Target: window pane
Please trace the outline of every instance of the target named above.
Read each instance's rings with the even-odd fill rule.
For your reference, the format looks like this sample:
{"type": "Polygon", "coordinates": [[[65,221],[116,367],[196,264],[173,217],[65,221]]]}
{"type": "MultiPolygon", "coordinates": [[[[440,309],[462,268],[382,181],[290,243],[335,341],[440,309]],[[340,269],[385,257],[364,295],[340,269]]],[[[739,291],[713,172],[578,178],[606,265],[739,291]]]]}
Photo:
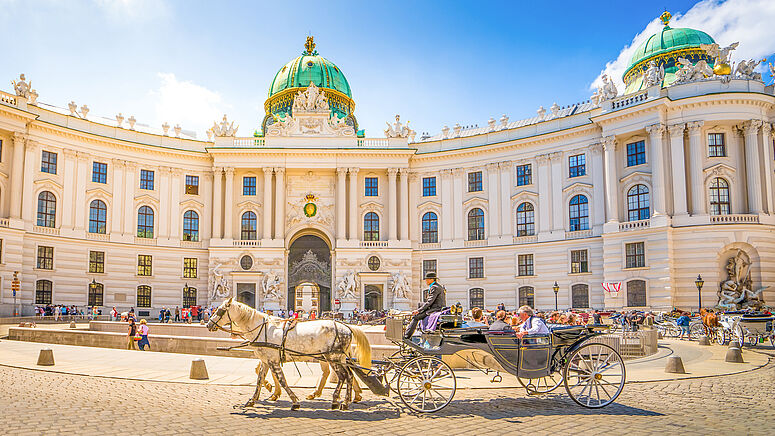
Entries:
{"type": "Polygon", "coordinates": [[[186,182],[185,193],[191,195],[198,195],[199,191],[199,176],[186,175],[185,184],[186,182]]]}
{"type": "Polygon", "coordinates": [[[468,192],[477,192],[482,191],[482,172],[480,171],[468,173],[468,192]]]}
{"type": "Polygon", "coordinates": [[[569,177],[575,177],[582,176],[586,174],[585,167],[585,156],[584,154],[569,156],[569,177]]]}
{"type": "Polygon", "coordinates": [[[484,278],[484,262],[482,257],[469,258],[469,278],[484,278]]]}
{"type": "Polygon", "coordinates": [[[423,196],[436,196],[436,177],[424,177],[423,180],[423,196]]]}
{"type": "Polygon", "coordinates": [[[432,212],[428,212],[423,215],[422,220],[422,243],[438,243],[438,221],[436,213],[432,212]]]}
{"type": "Polygon", "coordinates": [[[365,196],[378,196],[378,177],[365,177],[365,196]]]}
{"type": "Polygon", "coordinates": [[[519,305],[521,306],[526,305],[534,308],[534,288],[529,286],[524,286],[519,288],[518,292],[519,294],[519,305]]]}
{"type": "Polygon", "coordinates": [[[584,284],[577,284],[572,286],[571,290],[572,292],[572,308],[589,308],[589,298],[588,285],[584,284]]]}
{"type": "Polygon", "coordinates": [[[104,184],[107,183],[107,163],[93,162],[93,170],[92,181],[96,183],[100,183],[104,184]]]}
{"type": "Polygon", "coordinates": [[[478,307],[484,309],[484,290],[480,288],[473,288],[469,290],[469,307],[472,308],[478,307]]]}
{"type": "Polygon", "coordinates": [[[627,306],[634,307],[639,307],[646,306],[646,282],[642,280],[632,280],[627,283],[627,306]]]}
{"type": "Polygon", "coordinates": [[[379,241],[379,218],[377,214],[373,212],[368,212],[364,217],[364,241],[379,241]]]}
{"type": "Polygon", "coordinates": [[[468,212],[468,240],[485,240],[484,227],[484,212],[479,208],[475,208],[468,212]]]}
{"type": "Polygon", "coordinates": [[[243,196],[252,196],[256,195],[256,177],[243,177],[243,196]]]}
{"type": "Polygon", "coordinates": [[[89,232],[91,233],[106,234],[106,222],[107,208],[104,202],[100,200],[93,200],[90,205],[89,218],[89,232]]]}
{"type": "Polygon", "coordinates": [[[199,218],[198,214],[194,211],[188,211],[184,214],[183,229],[183,241],[198,241],[199,231],[199,218]]]}
{"type": "Polygon", "coordinates": [[[521,165],[516,167],[517,175],[517,186],[529,185],[532,184],[532,171],[531,164],[521,165]]]}
{"type": "Polygon", "coordinates": [[[150,170],[140,170],[140,189],[153,190],[154,188],[154,172],[150,170]]]}
{"type": "Polygon", "coordinates": [[[241,240],[257,240],[257,217],[255,213],[251,211],[247,211],[242,215],[241,224],[241,240]]]}

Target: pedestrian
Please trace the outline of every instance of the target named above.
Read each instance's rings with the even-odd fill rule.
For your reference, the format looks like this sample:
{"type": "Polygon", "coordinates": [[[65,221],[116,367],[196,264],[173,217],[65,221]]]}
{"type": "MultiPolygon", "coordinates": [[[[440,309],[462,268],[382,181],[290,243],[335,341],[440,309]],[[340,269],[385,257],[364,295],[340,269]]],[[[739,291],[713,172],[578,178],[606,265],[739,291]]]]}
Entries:
{"type": "Polygon", "coordinates": [[[174,317],[175,322],[180,322],[181,320],[181,311],[179,307],[180,306],[176,306],[175,311],[175,319],[174,317]]]}
{"type": "Polygon", "coordinates": [[[112,321],[117,321],[118,317],[118,313],[116,308],[117,307],[113,306],[111,312],[111,317],[112,321]]]}
{"type": "Polygon", "coordinates": [[[676,319],[676,325],[680,327],[681,332],[679,338],[683,339],[685,334],[689,340],[690,338],[690,319],[686,312],[683,312],[680,317],[676,319]]]}
{"type": "Polygon", "coordinates": [[[129,319],[128,334],[128,340],[127,349],[132,350],[136,350],[135,343],[135,338],[137,331],[136,325],[134,319],[130,317],[129,319]]]}
{"type": "Polygon", "coordinates": [[[193,321],[195,317],[198,321],[201,320],[201,315],[199,312],[199,307],[195,305],[194,305],[190,307],[190,317],[189,322],[193,321]]]}
{"type": "Polygon", "coordinates": [[[148,340],[148,336],[149,328],[145,319],[141,319],[140,324],[138,328],[138,333],[141,339],[137,343],[138,349],[145,352],[144,347],[147,346],[150,351],[150,345],[148,340]]]}
{"type": "Polygon", "coordinates": [[[158,317],[159,322],[162,323],[164,318],[164,309],[160,309],[158,317]]]}
{"type": "Polygon", "coordinates": [[[169,309],[165,309],[165,316],[164,314],[165,323],[169,323],[170,321],[171,316],[171,312],[169,309]]]}
{"type": "Polygon", "coordinates": [[[596,309],[595,309],[592,315],[594,325],[600,325],[602,324],[601,320],[601,316],[598,310],[596,309]]]}

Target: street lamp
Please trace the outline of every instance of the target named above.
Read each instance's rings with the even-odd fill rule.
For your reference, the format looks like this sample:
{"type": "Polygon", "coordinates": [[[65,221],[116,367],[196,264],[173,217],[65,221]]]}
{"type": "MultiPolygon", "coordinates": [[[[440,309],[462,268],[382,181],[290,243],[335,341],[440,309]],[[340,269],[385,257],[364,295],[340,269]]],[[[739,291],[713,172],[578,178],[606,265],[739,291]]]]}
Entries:
{"type": "Polygon", "coordinates": [[[558,298],[559,286],[556,280],[555,282],[552,289],[553,289],[555,296],[555,311],[559,310],[558,309],[558,298]]]}
{"type": "Polygon", "coordinates": [[[703,286],[704,282],[704,281],[701,276],[701,275],[698,274],[698,276],[696,280],[695,279],[695,284],[698,290],[698,305],[699,309],[697,310],[702,310],[701,290],[703,286]]]}

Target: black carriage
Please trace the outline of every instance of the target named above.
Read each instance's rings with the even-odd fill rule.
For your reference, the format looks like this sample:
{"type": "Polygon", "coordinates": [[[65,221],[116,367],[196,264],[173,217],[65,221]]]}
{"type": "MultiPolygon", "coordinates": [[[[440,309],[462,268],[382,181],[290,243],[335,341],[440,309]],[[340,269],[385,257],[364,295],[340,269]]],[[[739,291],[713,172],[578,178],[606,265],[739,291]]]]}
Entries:
{"type": "Polygon", "coordinates": [[[548,393],[563,385],[571,398],[579,405],[590,408],[604,407],[617,399],[625,383],[626,375],[623,359],[615,349],[594,339],[608,329],[603,326],[565,326],[553,328],[548,335],[529,335],[519,338],[512,332],[487,331],[487,327],[463,327],[461,315],[442,315],[436,331],[426,332],[410,340],[403,339],[404,323],[399,317],[386,319],[386,337],[400,347],[399,351],[385,361],[376,361],[369,377],[357,368],[353,368],[372,390],[385,395],[388,387],[396,393],[407,407],[418,412],[436,412],[450,403],[457,387],[454,371],[441,357],[455,355],[476,368],[496,371],[495,382],[500,378],[499,372],[504,371],[516,376],[520,384],[532,395],[548,393]],[[377,378],[381,383],[374,383],[377,378]]]}

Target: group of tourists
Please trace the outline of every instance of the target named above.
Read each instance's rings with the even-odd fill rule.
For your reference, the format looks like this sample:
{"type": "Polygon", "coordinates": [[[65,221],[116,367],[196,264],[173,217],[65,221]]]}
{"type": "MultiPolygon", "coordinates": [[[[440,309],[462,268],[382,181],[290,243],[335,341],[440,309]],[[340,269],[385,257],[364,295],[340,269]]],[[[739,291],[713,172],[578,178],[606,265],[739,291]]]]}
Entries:
{"type": "Polygon", "coordinates": [[[97,306],[91,307],[79,307],[75,305],[53,305],[35,306],[35,313],[37,317],[52,316],[56,321],[65,320],[69,317],[79,316],[92,318],[101,315],[102,311],[97,306]]]}
{"type": "Polygon", "coordinates": [[[142,318],[137,324],[132,316],[128,320],[128,340],[127,349],[132,350],[138,350],[145,351],[146,346],[150,351],[150,344],[148,338],[149,330],[150,330],[146,320],[142,318]]]}
{"type": "Polygon", "coordinates": [[[204,310],[199,306],[193,306],[181,308],[176,306],[173,313],[169,308],[164,307],[159,311],[158,320],[160,323],[181,322],[190,324],[193,321],[201,322],[203,318],[209,319],[210,308],[204,310]]]}

